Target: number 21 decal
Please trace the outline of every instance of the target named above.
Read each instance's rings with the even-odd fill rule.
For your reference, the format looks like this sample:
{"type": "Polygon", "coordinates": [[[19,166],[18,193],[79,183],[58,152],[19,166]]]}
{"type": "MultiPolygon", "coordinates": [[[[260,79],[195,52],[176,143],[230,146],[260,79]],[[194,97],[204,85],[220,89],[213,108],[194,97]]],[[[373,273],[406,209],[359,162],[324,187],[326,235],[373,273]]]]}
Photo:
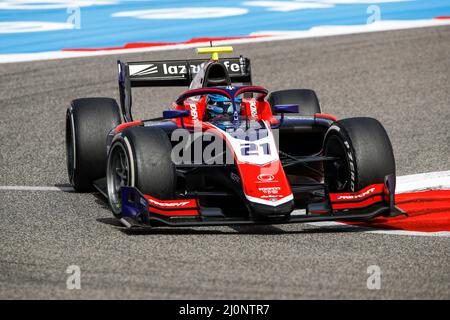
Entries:
{"type": "Polygon", "coordinates": [[[244,156],[251,156],[270,155],[271,153],[269,143],[264,143],[260,145],[259,145],[255,143],[243,143],[245,144],[241,144],[241,155],[244,156]]]}

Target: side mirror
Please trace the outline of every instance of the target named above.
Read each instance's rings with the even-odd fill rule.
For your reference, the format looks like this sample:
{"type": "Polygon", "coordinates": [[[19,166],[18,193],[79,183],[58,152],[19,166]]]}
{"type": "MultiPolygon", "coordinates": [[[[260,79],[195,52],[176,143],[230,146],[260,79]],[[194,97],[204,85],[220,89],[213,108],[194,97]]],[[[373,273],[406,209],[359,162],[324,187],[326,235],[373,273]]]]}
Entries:
{"type": "Polygon", "coordinates": [[[180,118],[182,128],[186,128],[185,127],[183,119],[184,117],[188,117],[190,115],[190,111],[188,110],[166,110],[164,111],[163,112],[163,118],[165,119],[169,119],[180,118]]]}
{"type": "Polygon", "coordinates": [[[188,110],[165,110],[167,111],[163,111],[163,118],[165,119],[182,118],[187,117],[190,115],[190,111],[188,110]]]}
{"type": "Polygon", "coordinates": [[[285,104],[283,105],[275,105],[273,108],[274,113],[280,113],[281,115],[278,125],[271,127],[275,129],[276,129],[280,128],[283,124],[284,120],[284,114],[287,113],[298,113],[299,111],[299,106],[296,104],[285,104]]]}
{"type": "Polygon", "coordinates": [[[299,111],[299,106],[296,104],[285,104],[281,105],[275,105],[273,108],[274,112],[283,114],[284,113],[298,113],[299,111]]]}

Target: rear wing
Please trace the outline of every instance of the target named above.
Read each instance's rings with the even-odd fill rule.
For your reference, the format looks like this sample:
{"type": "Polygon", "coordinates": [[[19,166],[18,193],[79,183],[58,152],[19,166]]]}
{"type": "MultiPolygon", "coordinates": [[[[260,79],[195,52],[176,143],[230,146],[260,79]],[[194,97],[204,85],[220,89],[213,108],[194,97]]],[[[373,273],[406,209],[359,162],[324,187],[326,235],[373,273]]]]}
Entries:
{"type": "MultiPolygon", "coordinates": [[[[131,87],[150,87],[189,86],[193,78],[201,69],[201,64],[208,61],[204,59],[192,59],[190,60],[176,60],[156,61],[134,62],[126,62],[118,61],[119,84],[120,100],[122,112],[126,117],[128,121],[132,121],[131,110],[132,101],[131,92],[131,87]]],[[[218,61],[223,64],[227,69],[232,83],[239,83],[249,85],[251,84],[251,74],[250,59],[241,56],[236,58],[222,58],[218,61]]]]}

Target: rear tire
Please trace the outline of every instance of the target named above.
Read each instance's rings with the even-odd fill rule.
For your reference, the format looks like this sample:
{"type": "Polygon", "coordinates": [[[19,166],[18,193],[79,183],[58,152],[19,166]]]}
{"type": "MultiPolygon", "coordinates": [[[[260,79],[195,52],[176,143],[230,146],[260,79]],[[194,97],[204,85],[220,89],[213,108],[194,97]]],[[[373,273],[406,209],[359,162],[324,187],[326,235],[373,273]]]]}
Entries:
{"type": "Polygon", "coordinates": [[[326,134],[324,142],[324,155],[339,157],[340,160],[326,162],[324,166],[325,174],[325,182],[328,186],[330,192],[356,192],[372,184],[384,183],[384,180],[387,175],[395,174],[395,161],[392,146],[386,131],[379,121],[373,118],[361,117],[345,119],[335,122],[329,129],[326,134]]]}
{"type": "Polygon", "coordinates": [[[310,116],[316,113],[321,113],[320,105],[316,94],[313,90],[307,89],[291,89],[287,90],[274,91],[269,95],[268,101],[272,108],[276,105],[289,104],[299,104],[299,112],[291,115],[306,116],[310,116]]]}
{"type": "Polygon", "coordinates": [[[73,100],[66,114],[66,148],[67,166],[69,181],[76,191],[83,192],[92,191],[92,182],[105,176],[106,172],[106,161],[107,157],[106,144],[106,139],[109,131],[121,123],[119,108],[115,100],[108,98],[83,98],[73,100]]]}
{"type": "Polygon", "coordinates": [[[171,159],[172,145],[167,135],[162,129],[140,126],[136,126],[125,129],[115,136],[108,155],[107,170],[107,176],[108,196],[111,209],[117,218],[121,218],[121,207],[120,186],[130,186],[135,187],[141,192],[156,198],[165,200],[174,198],[176,187],[176,174],[175,167],[171,159]],[[124,161],[119,161],[121,156],[124,161]]]}

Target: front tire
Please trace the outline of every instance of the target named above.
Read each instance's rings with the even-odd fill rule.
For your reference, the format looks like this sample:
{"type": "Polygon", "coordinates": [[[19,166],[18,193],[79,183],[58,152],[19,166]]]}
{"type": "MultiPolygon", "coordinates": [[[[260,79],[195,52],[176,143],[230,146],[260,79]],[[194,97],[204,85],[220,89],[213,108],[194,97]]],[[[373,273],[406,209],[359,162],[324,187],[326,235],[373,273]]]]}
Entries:
{"type": "Polygon", "coordinates": [[[121,123],[121,119],[118,105],[114,99],[106,98],[84,98],[73,100],[66,114],[66,155],[69,180],[72,186],[79,192],[92,191],[92,182],[105,176],[107,155],[106,146],[106,139],[109,131],[121,123]]]}
{"type": "Polygon", "coordinates": [[[135,126],[126,129],[115,136],[108,155],[107,170],[107,181],[108,197],[111,209],[113,213],[117,218],[121,218],[122,203],[120,189],[123,186],[130,186],[135,187],[141,192],[156,198],[165,200],[174,198],[176,186],[176,170],[171,158],[172,145],[167,135],[162,129],[140,126],[135,126]]]}
{"type": "Polygon", "coordinates": [[[385,177],[389,175],[395,175],[395,161],[392,146],[386,131],[379,121],[372,118],[361,117],[345,119],[336,122],[330,127],[326,134],[324,142],[324,156],[339,157],[339,160],[325,162],[324,168],[325,174],[325,182],[328,186],[330,192],[356,192],[372,184],[384,183],[385,177]]]}

